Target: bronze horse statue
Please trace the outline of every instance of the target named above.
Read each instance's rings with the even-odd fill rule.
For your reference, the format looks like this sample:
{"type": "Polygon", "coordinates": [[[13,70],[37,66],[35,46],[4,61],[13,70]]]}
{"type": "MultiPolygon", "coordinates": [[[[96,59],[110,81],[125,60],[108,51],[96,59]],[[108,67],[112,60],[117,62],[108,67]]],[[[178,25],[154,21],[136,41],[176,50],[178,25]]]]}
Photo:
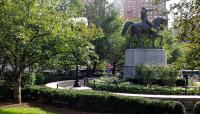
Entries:
{"type": "MultiPolygon", "coordinates": [[[[143,45],[140,47],[144,47],[144,40],[143,42],[140,38],[140,36],[144,35],[147,39],[148,38],[152,39],[152,47],[155,47],[155,40],[158,36],[159,37],[161,38],[160,43],[160,47],[162,46],[162,42],[163,38],[162,36],[158,34],[161,29],[162,31],[161,24],[167,25],[167,19],[165,19],[162,17],[158,17],[154,19],[151,23],[152,23],[151,25],[143,22],[139,23],[135,23],[130,21],[126,22],[126,25],[125,23],[122,33],[122,35],[123,37],[129,28],[130,26],[131,33],[131,37],[136,37],[142,44],[143,45]],[[152,30],[154,29],[157,31],[152,30]]],[[[130,43],[130,38],[129,40],[129,45],[130,43]]]]}

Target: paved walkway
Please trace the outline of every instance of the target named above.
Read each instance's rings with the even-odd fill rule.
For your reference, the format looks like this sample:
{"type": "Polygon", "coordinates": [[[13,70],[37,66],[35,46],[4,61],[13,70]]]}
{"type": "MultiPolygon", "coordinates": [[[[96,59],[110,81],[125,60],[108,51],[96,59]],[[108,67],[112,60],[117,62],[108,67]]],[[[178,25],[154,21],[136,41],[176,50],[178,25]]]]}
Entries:
{"type": "MultiPolygon", "coordinates": [[[[67,89],[78,90],[92,90],[92,88],[82,86],[80,87],[73,87],[74,81],[75,80],[68,80],[66,81],[61,81],[49,83],[48,83],[44,86],[51,88],[67,89]]],[[[80,85],[84,85],[84,84],[83,80],[78,81],[80,82],[80,85]]]]}

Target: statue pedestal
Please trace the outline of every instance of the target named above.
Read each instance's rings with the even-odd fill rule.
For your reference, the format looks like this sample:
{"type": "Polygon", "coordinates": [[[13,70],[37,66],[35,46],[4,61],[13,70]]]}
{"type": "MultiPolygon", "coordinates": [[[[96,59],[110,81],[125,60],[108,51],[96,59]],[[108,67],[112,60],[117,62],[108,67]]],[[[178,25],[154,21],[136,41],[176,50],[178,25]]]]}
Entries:
{"type": "Polygon", "coordinates": [[[127,49],[125,53],[125,60],[124,73],[124,77],[127,78],[131,78],[135,76],[136,75],[135,70],[136,66],[141,65],[147,64],[150,65],[167,65],[167,56],[165,51],[163,50],[165,49],[151,49],[139,48],[137,49],[127,49]]]}

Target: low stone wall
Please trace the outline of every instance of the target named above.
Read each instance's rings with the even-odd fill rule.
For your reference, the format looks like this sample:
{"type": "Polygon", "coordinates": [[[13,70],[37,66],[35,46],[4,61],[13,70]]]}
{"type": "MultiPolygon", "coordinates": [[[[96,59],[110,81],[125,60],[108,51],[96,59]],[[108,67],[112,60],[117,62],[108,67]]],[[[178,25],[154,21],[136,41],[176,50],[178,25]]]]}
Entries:
{"type": "Polygon", "coordinates": [[[116,93],[114,94],[120,95],[134,97],[141,97],[153,99],[168,101],[178,101],[182,103],[183,103],[183,104],[187,110],[191,110],[193,109],[195,104],[200,101],[200,96],[195,96],[187,95],[189,96],[183,95],[152,95],[136,94],[132,94],[120,93],[116,93]]]}

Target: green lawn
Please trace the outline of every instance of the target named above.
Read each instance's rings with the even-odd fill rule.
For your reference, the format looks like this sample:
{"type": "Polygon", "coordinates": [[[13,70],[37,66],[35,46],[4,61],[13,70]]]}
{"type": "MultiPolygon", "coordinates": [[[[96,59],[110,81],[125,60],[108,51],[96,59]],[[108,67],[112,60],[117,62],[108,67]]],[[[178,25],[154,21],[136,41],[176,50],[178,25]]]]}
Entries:
{"type": "Polygon", "coordinates": [[[15,107],[13,108],[0,108],[0,114],[54,114],[52,113],[46,112],[46,111],[39,108],[29,107],[15,107]]]}

